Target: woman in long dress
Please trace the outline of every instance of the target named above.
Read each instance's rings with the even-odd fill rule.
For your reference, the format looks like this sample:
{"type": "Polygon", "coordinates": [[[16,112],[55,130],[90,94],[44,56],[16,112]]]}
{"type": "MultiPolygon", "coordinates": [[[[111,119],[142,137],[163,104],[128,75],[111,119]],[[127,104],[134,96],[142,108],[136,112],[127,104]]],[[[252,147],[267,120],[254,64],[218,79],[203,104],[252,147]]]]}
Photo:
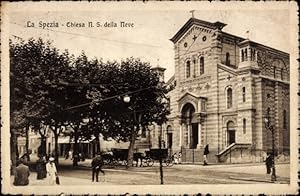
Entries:
{"type": "Polygon", "coordinates": [[[54,162],[54,158],[52,156],[51,158],[50,156],[49,161],[46,165],[47,177],[48,180],[50,185],[54,185],[56,184],[56,180],[57,172],[56,167],[54,162]]]}

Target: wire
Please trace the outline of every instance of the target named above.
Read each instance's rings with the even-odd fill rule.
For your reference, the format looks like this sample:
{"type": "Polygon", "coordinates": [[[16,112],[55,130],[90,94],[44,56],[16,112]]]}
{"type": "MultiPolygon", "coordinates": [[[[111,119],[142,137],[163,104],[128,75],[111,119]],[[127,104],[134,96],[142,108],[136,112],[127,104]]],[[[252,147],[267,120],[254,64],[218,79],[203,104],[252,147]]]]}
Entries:
{"type": "MultiPolygon", "coordinates": [[[[146,90],[152,88],[156,87],[155,86],[151,86],[146,88],[136,90],[134,91],[129,92],[116,95],[109,97],[108,97],[97,101],[100,102],[101,102],[113,99],[121,96],[133,94],[138,92],[146,90]]],[[[70,110],[78,108],[87,106],[91,104],[92,103],[94,102],[88,102],[90,103],[86,103],[75,106],[73,106],[63,110],[64,111],[70,110]]]]}

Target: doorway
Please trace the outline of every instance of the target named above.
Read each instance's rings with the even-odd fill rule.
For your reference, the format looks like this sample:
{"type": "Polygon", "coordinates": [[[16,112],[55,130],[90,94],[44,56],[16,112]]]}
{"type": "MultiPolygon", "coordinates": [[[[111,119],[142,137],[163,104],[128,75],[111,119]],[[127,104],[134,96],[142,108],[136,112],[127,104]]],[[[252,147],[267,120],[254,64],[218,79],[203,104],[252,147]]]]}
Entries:
{"type": "Polygon", "coordinates": [[[191,138],[192,136],[191,141],[191,148],[193,149],[197,148],[198,142],[198,123],[193,123],[192,126],[192,131],[191,138]]]}
{"type": "Polygon", "coordinates": [[[235,130],[228,130],[228,145],[229,145],[233,143],[235,143],[235,130]]]}
{"type": "Polygon", "coordinates": [[[167,133],[167,143],[168,141],[167,147],[168,149],[172,149],[172,144],[173,143],[172,139],[173,141],[172,137],[172,133],[167,133]]]}
{"type": "Polygon", "coordinates": [[[227,141],[228,145],[229,145],[236,142],[235,129],[235,127],[233,121],[229,121],[227,124],[227,141]]]}

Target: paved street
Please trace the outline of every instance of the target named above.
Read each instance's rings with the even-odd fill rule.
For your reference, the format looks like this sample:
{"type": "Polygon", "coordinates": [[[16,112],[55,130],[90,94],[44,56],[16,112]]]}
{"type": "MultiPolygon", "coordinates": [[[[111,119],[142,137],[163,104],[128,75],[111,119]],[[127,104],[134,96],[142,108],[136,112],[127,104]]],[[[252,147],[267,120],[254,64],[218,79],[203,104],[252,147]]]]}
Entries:
{"type": "MultiPolygon", "coordinates": [[[[256,163],[254,164],[245,164],[211,165],[207,166],[197,165],[175,165],[172,167],[164,167],[164,183],[167,184],[242,184],[265,183],[272,183],[270,180],[270,175],[267,175],[264,163],[256,163]]],[[[100,172],[100,182],[91,182],[90,160],[86,160],[85,162],[80,162],[78,168],[74,170],[71,165],[71,160],[66,160],[60,159],[60,166],[58,171],[62,185],[99,185],[103,184],[110,185],[140,185],[147,184],[151,185],[160,184],[159,167],[158,163],[156,163],[151,167],[135,167],[128,170],[123,166],[112,168],[104,168],[105,173],[104,177],[100,172]]],[[[289,164],[285,163],[286,164],[277,164],[276,167],[277,179],[276,183],[289,183],[289,164]]],[[[47,181],[45,180],[36,181],[36,172],[31,172],[30,181],[30,185],[47,185],[47,181]]]]}

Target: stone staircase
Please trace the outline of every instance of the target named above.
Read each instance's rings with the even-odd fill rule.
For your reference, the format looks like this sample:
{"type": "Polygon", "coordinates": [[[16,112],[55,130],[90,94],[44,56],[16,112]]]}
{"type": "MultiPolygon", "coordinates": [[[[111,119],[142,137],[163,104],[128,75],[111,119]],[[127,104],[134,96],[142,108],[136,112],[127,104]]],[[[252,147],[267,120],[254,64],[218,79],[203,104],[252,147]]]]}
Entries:
{"type": "Polygon", "coordinates": [[[252,157],[251,144],[247,143],[232,143],[220,152],[216,154],[217,158],[218,158],[218,162],[235,163],[241,163],[248,162],[252,162],[252,157]]]}

